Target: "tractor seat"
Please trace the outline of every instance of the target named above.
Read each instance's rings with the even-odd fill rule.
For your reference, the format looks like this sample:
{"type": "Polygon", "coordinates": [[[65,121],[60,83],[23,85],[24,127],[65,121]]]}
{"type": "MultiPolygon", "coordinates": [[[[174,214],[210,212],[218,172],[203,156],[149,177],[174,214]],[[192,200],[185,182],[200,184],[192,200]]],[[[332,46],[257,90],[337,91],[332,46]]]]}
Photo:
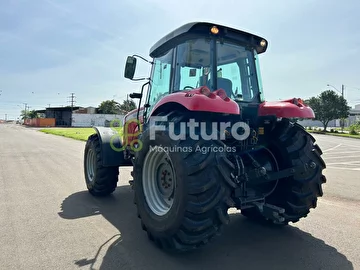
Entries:
{"type": "MultiPolygon", "coordinates": [[[[218,77],[217,80],[217,88],[220,89],[220,88],[224,90],[225,91],[227,96],[230,98],[233,96],[232,85],[232,81],[229,79],[218,77]]],[[[210,85],[210,81],[208,81],[208,85],[210,85]]]]}

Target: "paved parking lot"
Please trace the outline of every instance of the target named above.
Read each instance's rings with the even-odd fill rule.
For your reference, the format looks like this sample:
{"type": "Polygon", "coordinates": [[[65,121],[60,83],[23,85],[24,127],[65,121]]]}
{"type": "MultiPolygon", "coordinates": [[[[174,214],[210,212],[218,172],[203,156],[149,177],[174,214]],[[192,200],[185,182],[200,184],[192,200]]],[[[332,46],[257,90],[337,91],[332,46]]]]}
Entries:
{"type": "Polygon", "coordinates": [[[41,133],[35,130],[12,125],[0,125],[0,269],[166,269],[312,269],[360,269],[360,140],[316,135],[319,144],[323,150],[328,167],[325,172],[328,181],[324,188],[324,196],[319,200],[318,207],[310,213],[308,218],[285,228],[270,228],[252,222],[238,214],[231,215],[231,220],[222,237],[213,244],[194,253],[177,256],[166,255],[153,246],[141,229],[133,202],[133,194],[128,185],[130,178],[130,168],[121,168],[119,187],[111,197],[102,199],[94,198],[86,191],[83,174],[83,142],[41,133]]]}
{"type": "Polygon", "coordinates": [[[338,139],[331,143],[336,145],[336,146],[328,148],[324,151],[324,156],[327,161],[327,167],[333,169],[343,170],[360,171],[360,162],[359,158],[360,154],[360,146],[353,145],[355,141],[345,142],[340,142],[338,139]]]}
{"type": "Polygon", "coordinates": [[[327,191],[327,195],[339,198],[345,198],[352,201],[360,202],[360,140],[354,139],[330,136],[322,135],[317,135],[316,138],[323,151],[323,157],[327,165],[325,172],[329,179],[328,183],[325,187],[327,191]]]}

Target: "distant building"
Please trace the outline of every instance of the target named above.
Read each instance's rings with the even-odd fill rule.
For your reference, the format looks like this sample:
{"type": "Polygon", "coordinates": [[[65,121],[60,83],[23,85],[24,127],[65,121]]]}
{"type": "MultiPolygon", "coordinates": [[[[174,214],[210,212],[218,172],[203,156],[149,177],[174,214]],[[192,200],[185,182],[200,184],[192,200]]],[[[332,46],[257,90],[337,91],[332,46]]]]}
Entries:
{"type": "Polygon", "coordinates": [[[50,118],[55,119],[55,126],[62,127],[81,127],[104,126],[120,126],[126,113],[112,114],[97,114],[97,108],[93,107],[86,107],[88,108],[80,107],[74,107],[72,112],[71,107],[51,107],[44,110],[38,110],[37,113],[42,114],[46,118],[50,118]]]}
{"type": "Polygon", "coordinates": [[[74,113],[73,116],[72,126],[75,127],[82,127],[103,126],[108,127],[113,126],[119,126],[122,124],[124,116],[123,114],[90,114],[74,113]]]}
{"type": "Polygon", "coordinates": [[[350,110],[350,114],[348,118],[348,126],[352,125],[353,124],[357,124],[355,123],[360,122],[360,104],[356,105],[355,104],[355,108],[350,110]]]}
{"type": "Polygon", "coordinates": [[[76,110],[73,111],[73,113],[80,114],[95,114],[97,112],[97,108],[93,107],[89,107],[85,108],[80,108],[76,110]]]}
{"type": "MultiPolygon", "coordinates": [[[[50,107],[43,110],[38,110],[37,113],[41,113],[41,114],[45,115],[45,118],[54,118],[55,120],[55,126],[70,127],[72,124],[72,108],[70,107],[50,107]]],[[[73,107],[73,110],[77,110],[81,108],[80,107],[73,107]]]]}

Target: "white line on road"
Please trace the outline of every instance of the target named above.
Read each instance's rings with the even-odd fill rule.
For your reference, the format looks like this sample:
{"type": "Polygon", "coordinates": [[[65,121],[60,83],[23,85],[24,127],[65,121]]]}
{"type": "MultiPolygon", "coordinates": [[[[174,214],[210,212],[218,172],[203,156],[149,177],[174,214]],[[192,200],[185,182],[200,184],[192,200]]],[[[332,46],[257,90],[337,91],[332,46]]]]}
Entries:
{"type": "Polygon", "coordinates": [[[334,150],[342,145],[343,144],[340,144],[336,146],[325,150],[323,150],[323,153],[334,150]]]}
{"type": "Polygon", "coordinates": [[[359,158],[359,163],[360,161],[360,157],[359,155],[353,156],[345,156],[347,155],[343,156],[341,156],[335,155],[337,156],[333,155],[335,156],[328,156],[324,157],[325,160],[332,159],[336,159],[347,158],[345,159],[350,158],[359,158]]]}
{"type": "Polygon", "coordinates": [[[335,167],[331,166],[329,167],[328,165],[326,169],[332,169],[347,170],[356,171],[360,171],[360,168],[355,168],[341,167],[335,167]]]}
{"type": "MultiPolygon", "coordinates": [[[[352,154],[357,153],[359,152],[360,154],[360,151],[360,150],[354,150],[356,151],[350,150],[349,151],[343,152],[330,152],[325,154],[328,155],[337,155],[337,156],[341,154],[352,154]]],[[[358,156],[359,158],[360,156],[360,155],[359,153],[358,156]]]]}
{"type": "Polygon", "coordinates": [[[355,165],[359,164],[360,166],[360,161],[350,161],[348,162],[339,162],[331,163],[327,163],[327,165],[355,165]]]}
{"type": "MultiPolygon", "coordinates": [[[[360,146],[359,145],[355,145],[341,144],[345,147],[348,147],[354,149],[352,148],[360,149],[360,146]]],[[[356,140],[358,139],[353,139],[356,140]]]]}

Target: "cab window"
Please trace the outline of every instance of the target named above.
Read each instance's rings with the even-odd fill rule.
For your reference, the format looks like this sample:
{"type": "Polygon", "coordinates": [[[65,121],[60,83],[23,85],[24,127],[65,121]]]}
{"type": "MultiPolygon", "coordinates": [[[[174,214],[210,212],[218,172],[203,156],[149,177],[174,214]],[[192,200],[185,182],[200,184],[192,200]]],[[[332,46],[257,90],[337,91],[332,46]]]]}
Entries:
{"type": "Polygon", "coordinates": [[[171,82],[172,64],[173,50],[171,50],[163,56],[153,60],[154,62],[152,70],[151,82],[149,100],[148,98],[148,103],[150,106],[150,112],[152,107],[163,97],[170,92],[171,82]]]}

